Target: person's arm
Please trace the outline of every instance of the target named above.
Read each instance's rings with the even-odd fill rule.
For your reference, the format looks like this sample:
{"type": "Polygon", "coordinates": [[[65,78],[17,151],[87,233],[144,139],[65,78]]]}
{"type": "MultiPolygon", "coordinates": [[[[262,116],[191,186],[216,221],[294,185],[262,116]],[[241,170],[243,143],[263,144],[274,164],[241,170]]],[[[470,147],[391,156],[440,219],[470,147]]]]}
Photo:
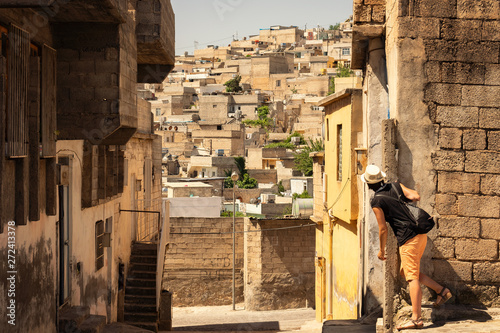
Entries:
{"type": "Polygon", "coordinates": [[[382,209],[378,207],[374,207],[373,210],[375,214],[378,223],[379,229],[380,249],[378,255],[377,255],[380,260],[386,260],[385,247],[386,249],[387,235],[388,231],[387,227],[384,213],[382,209]]]}
{"type": "Polygon", "coordinates": [[[409,200],[412,201],[418,201],[420,200],[420,196],[416,190],[410,189],[400,183],[402,189],[405,197],[409,200]]]}

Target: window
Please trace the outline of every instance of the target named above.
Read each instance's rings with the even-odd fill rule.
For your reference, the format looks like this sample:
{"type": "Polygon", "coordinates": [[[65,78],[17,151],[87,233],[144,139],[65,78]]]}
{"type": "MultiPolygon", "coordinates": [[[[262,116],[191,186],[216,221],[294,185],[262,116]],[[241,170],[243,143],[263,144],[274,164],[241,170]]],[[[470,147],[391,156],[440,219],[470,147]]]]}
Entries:
{"type": "Polygon", "coordinates": [[[104,266],[104,249],[103,245],[104,229],[104,221],[101,220],[96,222],[95,227],[95,253],[96,259],[95,263],[96,267],[96,272],[104,266]]]}
{"type": "Polygon", "coordinates": [[[161,108],[156,108],[156,116],[161,116],[161,108]]]}
{"type": "Polygon", "coordinates": [[[281,80],[277,80],[276,83],[276,87],[280,87],[281,85],[281,80]]]}
{"type": "Polygon", "coordinates": [[[340,124],[338,125],[337,126],[337,162],[338,166],[337,171],[337,181],[342,181],[342,125],[340,124]]]}
{"type": "Polygon", "coordinates": [[[222,125],[217,125],[217,130],[222,130],[222,125]]]}
{"type": "Polygon", "coordinates": [[[348,48],[342,48],[342,55],[345,56],[349,56],[350,54],[350,49],[348,48]]]}
{"type": "Polygon", "coordinates": [[[217,105],[213,105],[213,108],[217,108],[217,105]]]}

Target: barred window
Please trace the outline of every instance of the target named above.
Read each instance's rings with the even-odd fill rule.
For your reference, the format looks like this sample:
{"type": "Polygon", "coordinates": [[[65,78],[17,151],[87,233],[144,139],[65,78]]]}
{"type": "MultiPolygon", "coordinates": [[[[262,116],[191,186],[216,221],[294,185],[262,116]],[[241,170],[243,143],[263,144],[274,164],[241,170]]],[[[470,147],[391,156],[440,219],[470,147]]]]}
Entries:
{"type": "Polygon", "coordinates": [[[104,249],[103,245],[104,229],[104,221],[101,220],[96,222],[95,227],[95,244],[96,266],[96,272],[104,266],[104,249]]]}

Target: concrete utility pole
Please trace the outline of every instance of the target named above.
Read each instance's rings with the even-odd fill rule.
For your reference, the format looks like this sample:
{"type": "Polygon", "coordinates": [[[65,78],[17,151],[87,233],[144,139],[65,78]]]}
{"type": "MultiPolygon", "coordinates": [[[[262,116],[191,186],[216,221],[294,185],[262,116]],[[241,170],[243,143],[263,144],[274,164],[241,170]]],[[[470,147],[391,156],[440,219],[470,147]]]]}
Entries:
{"type": "Polygon", "coordinates": [[[233,250],[232,272],[232,305],[234,311],[235,309],[235,216],[236,212],[235,207],[235,188],[237,188],[236,184],[236,180],[240,177],[238,175],[234,170],[231,175],[231,179],[233,182],[233,230],[232,234],[233,238],[233,246],[232,250],[233,250]]]}

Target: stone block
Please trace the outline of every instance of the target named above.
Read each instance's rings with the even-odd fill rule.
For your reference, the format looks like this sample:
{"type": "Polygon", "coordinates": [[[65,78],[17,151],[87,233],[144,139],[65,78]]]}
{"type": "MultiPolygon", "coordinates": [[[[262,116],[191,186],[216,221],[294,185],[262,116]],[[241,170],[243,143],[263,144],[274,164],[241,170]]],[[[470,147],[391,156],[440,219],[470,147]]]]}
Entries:
{"type": "Polygon", "coordinates": [[[439,146],[442,148],[456,149],[460,149],[462,146],[462,131],[456,128],[441,128],[439,132],[439,146]]]}
{"type": "Polygon", "coordinates": [[[461,62],[478,63],[498,63],[500,46],[498,44],[491,42],[469,41],[447,40],[424,40],[424,45],[427,58],[431,61],[461,62]]]}
{"type": "Polygon", "coordinates": [[[104,60],[100,61],[96,61],[95,64],[96,72],[99,73],[119,73],[120,69],[120,63],[117,61],[113,61],[104,60]]]}
{"type": "Polygon", "coordinates": [[[481,177],[481,186],[480,184],[481,193],[487,195],[495,195],[499,196],[500,194],[500,175],[496,175],[488,174],[481,177]]]}
{"type": "Polygon", "coordinates": [[[366,5],[382,5],[386,6],[385,5],[387,1],[388,0],[366,0],[362,1],[366,5]]]}
{"type": "Polygon", "coordinates": [[[70,99],[74,102],[76,102],[89,101],[94,99],[94,88],[90,87],[85,88],[79,87],[77,88],[70,88],[70,99]]]}
{"type": "Polygon", "coordinates": [[[454,84],[430,83],[425,87],[424,92],[424,101],[435,102],[439,104],[454,105],[461,105],[461,95],[462,93],[460,85],[454,84]]]}
{"type": "Polygon", "coordinates": [[[385,4],[384,6],[380,5],[376,5],[372,6],[372,11],[371,18],[372,22],[377,23],[384,23],[385,21],[385,13],[386,15],[385,8],[385,4]]]}
{"type": "Polygon", "coordinates": [[[441,259],[443,259],[454,258],[454,254],[455,240],[452,238],[438,237],[433,241],[432,258],[441,259]]]}
{"type": "Polygon", "coordinates": [[[96,100],[100,101],[103,100],[118,100],[119,98],[119,91],[118,87],[106,87],[108,88],[102,87],[97,87],[95,90],[95,96],[96,100]]]}
{"type": "MultiPolygon", "coordinates": [[[[424,68],[425,73],[427,77],[427,82],[438,82],[438,83],[442,82],[441,69],[441,62],[435,61],[429,61],[425,63],[424,68]]],[[[408,28],[411,30],[411,27],[408,28]]]]}
{"type": "Polygon", "coordinates": [[[462,87],[462,105],[467,106],[490,107],[497,107],[500,103],[500,86],[484,86],[468,85],[462,87]]]}
{"type": "Polygon", "coordinates": [[[482,40],[489,41],[500,41],[500,23],[499,19],[494,21],[485,21],[483,22],[482,33],[482,40]]]}
{"type": "Polygon", "coordinates": [[[473,84],[485,84],[485,65],[472,63],[455,62],[447,63],[442,63],[441,72],[442,81],[448,83],[473,84]]]}
{"type": "Polygon", "coordinates": [[[490,131],[488,134],[488,150],[500,150],[500,131],[490,131]]]}
{"type": "Polygon", "coordinates": [[[473,271],[474,281],[482,283],[500,283],[500,262],[494,263],[485,262],[483,263],[478,263],[474,264],[473,271]]]}
{"type": "Polygon", "coordinates": [[[457,199],[455,195],[449,194],[436,194],[436,209],[439,215],[456,215],[458,211],[457,208],[457,199]]]}
{"type": "Polygon", "coordinates": [[[463,135],[463,148],[466,150],[482,150],[486,148],[486,133],[484,130],[478,129],[467,129],[469,130],[464,130],[463,135]]]}
{"type": "Polygon", "coordinates": [[[481,222],[481,238],[487,239],[491,239],[500,240],[500,219],[482,219],[481,222]]]}
{"type": "Polygon", "coordinates": [[[366,23],[371,22],[371,18],[372,6],[368,6],[358,3],[354,3],[353,16],[353,20],[355,24],[358,23],[366,23]]]}
{"type": "Polygon", "coordinates": [[[500,173],[500,152],[494,151],[466,151],[465,167],[465,171],[468,172],[494,173],[496,174],[500,173]]]}
{"type": "Polygon", "coordinates": [[[500,129],[500,108],[480,108],[479,111],[479,126],[480,128],[489,129],[500,129]]]}
{"type": "Polygon", "coordinates": [[[500,2],[497,0],[457,0],[457,17],[465,19],[489,19],[496,20],[500,19],[500,2]]]}
{"type": "Polygon", "coordinates": [[[94,60],[83,60],[81,61],[74,61],[70,62],[70,73],[75,74],[83,73],[84,74],[89,74],[94,73],[96,72],[94,60]]]}
{"type": "Polygon", "coordinates": [[[444,19],[441,23],[441,38],[448,40],[481,40],[482,26],[482,21],[478,20],[470,20],[448,19],[444,19]]]}
{"type": "Polygon", "coordinates": [[[438,221],[438,225],[439,235],[443,237],[468,238],[479,238],[480,234],[480,220],[477,218],[463,217],[449,216],[444,217],[440,217],[438,221]]]}
{"type": "Polygon", "coordinates": [[[498,243],[496,240],[476,239],[458,239],[455,243],[455,254],[457,259],[464,260],[494,260],[498,258],[498,243]]]}
{"type": "Polygon", "coordinates": [[[434,271],[433,278],[438,281],[466,281],[464,282],[472,281],[472,263],[468,262],[457,261],[439,260],[432,260],[434,271]]]}
{"type": "Polygon", "coordinates": [[[480,185],[480,174],[461,173],[455,172],[451,173],[447,172],[438,172],[438,191],[442,193],[479,193],[480,185]]]}
{"type": "Polygon", "coordinates": [[[485,306],[489,307],[495,304],[498,299],[498,292],[496,286],[492,286],[478,285],[472,284],[470,285],[457,285],[454,290],[454,295],[457,303],[462,304],[472,305],[485,306]]]}
{"type": "Polygon", "coordinates": [[[436,170],[447,171],[464,171],[464,160],[465,160],[463,152],[447,151],[440,150],[432,154],[431,156],[434,167],[436,170]]]}
{"type": "Polygon", "coordinates": [[[452,0],[444,2],[437,2],[433,0],[414,0],[414,15],[424,17],[437,17],[452,18],[457,16],[456,0],[452,0]]]}
{"type": "Polygon", "coordinates": [[[405,17],[400,17],[398,21],[399,25],[398,29],[399,37],[418,38],[426,38],[439,39],[439,31],[440,27],[438,18],[422,18],[410,16],[405,17]]]}
{"type": "Polygon", "coordinates": [[[500,85],[500,64],[487,64],[485,67],[485,84],[488,85],[500,85]]]}
{"type": "Polygon", "coordinates": [[[491,217],[496,218],[500,217],[500,197],[492,196],[474,196],[468,195],[466,196],[458,196],[458,211],[459,215],[473,217],[491,217]]]}

